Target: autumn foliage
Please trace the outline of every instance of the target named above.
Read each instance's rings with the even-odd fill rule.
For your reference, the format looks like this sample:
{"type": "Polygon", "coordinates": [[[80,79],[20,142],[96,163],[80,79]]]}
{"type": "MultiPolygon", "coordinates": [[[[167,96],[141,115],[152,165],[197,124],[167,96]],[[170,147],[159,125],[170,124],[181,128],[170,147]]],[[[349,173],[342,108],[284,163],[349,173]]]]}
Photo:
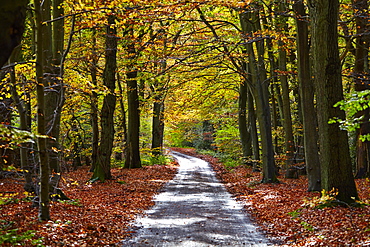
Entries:
{"type": "MultiPolygon", "coordinates": [[[[51,221],[40,223],[37,218],[37,208],[32,207],[32,203],[23,192],[22,184],[19,177],[4,178],[0,180],[0,198],[4,199],[6,195],[10,195],[0,206],[0,236],[6,234],[12,229],[17,229],[14,235],[25,236],[27,231],[32,230],[32,238],[28,240],[20,240],[27,246],[36,245],[35,239],[40,239],[47,246],[106,246],[115,244],[132,233],[130,227],[136,216],[153,205],[152,197],[165,182],[172,178],[176,171],[176,166],[155,165],[137,169],[112,169],[113,179],[102,183],[98,182],[92,183],[88,182],[91,176],[86,166],[65,174],[61,186],[64,191],[71,201],[57,201],[51,202],[51,221]]],[[[9,241],[2,246],[14,246],[9,241]]]]}
{"type": "MultiPolygon", "coordinates": [[[[136,216],[141,214],[153,205],[152,197],[164,183],[173,177],[176,171],[176,166],[154,165],[132,170],[116,168],[112,169],[113,179],[102,183],[98,182],[92,183],[87,182],[91,175],[88,171],[88,167],[83,167],[65,174],[61,187],[72,200],[68,201],[53,201],[51,205],[52,221],[40,223],[37,218],[37,208],[33,208],[28,196],[23,193],[21,178],[14,176],[0,179],[1,190],[0,221],[0,235],[4,236],[14,229],[14,235],[27,237],[27,231],[35,231],[28,233],[31,238],[19,241],[27,246],[36,245],[36,240],[40,239],[40,243],[51,246],[105,246],[118,243],[123,239],[128,237],[136,230],[132,227],[136,216]]],[[[261,174],[244,165],[231,168],[227,168],[213,157],[197,154],[194,149],[184,149],[176,148],[176,150],[205,159],[211,163],[218,176],[236,199],[242,202],[247,210],[263,232],[273,241],[276,246],[367,246],[370,242],[370,208],[367,204],[360,207],[329,207],[317,208],[308,206],[320,197],[320,192],[311,193],[307,192],[307,179],[303,176],[298,179],[285,179],[279,176],[280,184],[260,184],[261,174]]],[[[369,179],[356,179],[357,185],[363,203],[370,200],[369,190],[370,184],[369,179]]],[[[13,246],[15,243],[1,243],[5,246],[13,246]]]]}

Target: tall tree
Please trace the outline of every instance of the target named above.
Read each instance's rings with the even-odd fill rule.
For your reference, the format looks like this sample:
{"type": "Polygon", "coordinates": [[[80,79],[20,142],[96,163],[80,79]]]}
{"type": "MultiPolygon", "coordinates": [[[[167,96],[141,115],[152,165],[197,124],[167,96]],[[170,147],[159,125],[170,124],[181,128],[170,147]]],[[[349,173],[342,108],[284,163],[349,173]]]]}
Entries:
{"type": "Polygon", "coordinates": [[[268,89],[269,85],[266,73],[264,61],[264,40],[258,38],[254,41],[248,40],[255,38],[251,35],[261,29],[259,15],[260,6],[255,5],[253,10],[250,12],[244,12],[240,14],[240,21],[245,42],[246,50],[247,50],[251,77],[251,83],[250,87],[256,103],[256,113],[259,125],[259,128],[261,136],[262,158],[262,164],[263,174],[262,183],[273,183],[277,182],[275,166],[273,142],[272,137],[271,114],[269,104],[269,94],[268,89]]]}
{"type": "MultiPolygon", "coordinates": [[[[290,90],[288,81],[287,70],[287,57],[286,44],[281,40],[279,40],[279,47],[278,68],[280,72],[280,81],[282,92],[282,120],[284,128],[285,140],[286,168],[289,169],[289,167],[293,165],[293,160],[295,148],[294,142],[292,122],[291,111],[290,95],[290,90]]],[[[286,5],[287,5],[286,1],[280,1],[278,8],[280,14],[277,19],[277,27],[279,31],[284,35],[288,30],[287,19],[284,14],[287,10],[286,5]]]]}
{"type": "Polygon", "coordinates": [[[125,164],[125,168],[141,168],[140,150],[139,146],[140,144],[139,140],[140,134],[140,110],[139,106],[138,83],[138,70],[137,65],[135,61],[138,55],[137,49],[135,48],[135,44],[131,38],[134,32],[133,27],[127,27],[126,33],[128,41],[126,48],[128,54],[127,61],[128,59],[127,65],[126,80],[127,86],[128,108],[128,118],[127,141],[127,148],[125,164]]]}
{"type": "Polygon", "coordinates": [[[97,179],[104,181],[107,179],[111,179],[111,165],[110,163],[112,152],[114,137],[114,121],[113,117],[115,109],[116,103],[115,91],[116,77],[117,61],[116,57],[117,53],[117,33],[115,23],[116,25],[116,17],[114,13],[110,13],[108,16],[108,23],[106,29],[106,39],[105,62],[105,67],[103,77],[104,85],[108,88],[108,93],[104,96],[103,105],[101,111],[101,139],[98,151],[97,161],[93,176],[93,179],[97,179]]]}
{"type": "MultiPolygon", "coordinates": [[[[242,146],[242,150],[244,158],[247,159],[251,157],[253,153],[252,150],[252,138],[251,133],[248,127],[247,106],[248,100],[248,96],[251,97],[251,94],[249,94],[249,90],[247,82],[241,82],[239,86],[238,110],[238,125],[239,133],[242,146]]],[[[245,62],[244,67],[245,67],[249,66],[245,62]]]]}
{"type": "MultiPolygon", "coordinates": [[[[96,91],[92,90],[90,97],[91,103],[90,102],[91,110],[91,116],[92,138],[92,148],[91,161],[92,163],[90,171],[94,171],[97,163],[99,143],[99,134],[98,101],[98,95],[96,91]]],[[[98,71],[98,63],[99,59],[98,52],[96,48],[96,42],[97,44],[96,35],[96,29],[92,29],[92,59],[89,67],[91,78],[92,84],[96,87],[98,83],[97,77],[98,71]]]]}
{"type": "Polygon", "coordinates": [[[53,189],[52,193],[57,193],[62,197],[66,199],[64,195],[58,187],[61,176],[60,159],[59,151],[61,148],[59,143],[61,115],[62,109],[65,99],[63,81],[63,71],[64,39],[64,18],[61,18],[64,13],[62,4],[63,0],[43,1],[43,15],[44,20],[56,19],[52,23],[45,24],[44,47],[44,67],[48,84],[45,91],[45,102],[46,106],[45,111],[45,118],[47,122],[46,129],[46,134],[52,137],[52,138],[47,139],[47,143],[49,152],[49,164],[51,171],[52,177],[50,180],[50,189],[53,189]]]}
{"type": "MultiPolygon", "coordinates": [[[[370,89],[370,85],[365,81],[368,80],[369,74],[366,73],[366,62],[368,57],[370,30],[369,19],[370,17],[368,12],[369,6],[369,2],[366,0],[353,0],[352,3],[354,15],[355,16],[356,32],[355,65],[353,71],[354,82],[356,91],[362,91],[370,89]]],[[[357,138],[356,149],[357,153],[356,172],[356,177],[360,178],[370,176],[370,141],[366,140],[361,140],[360,136],[364,136],[370,133],[370,109],[366,108],[357,115],[362,115],[360,127],[357,134],[357,138]]]]}
{"type": "Polygon", "coordinates": [[[309,4],[312,21],[312,34],[313,74],[317,95],[318,118],[320,149],[322,188],[328,191],[334,189],[338,190],[337,199],[349,203],[358,198],[357,191],[353,176],[348,141],[348,136],[346,131],[341,130],[338,123],[330,124],[328,123],[330,119],[335,118],[345,119],[345,113],[333,105],[343,99],[343,92],[341,74],[341,67],[339,55],[338,40],[338,29],[337,25],[338,21],[339,5],[339,0],[309,0],[309,4]]]}
{"type": "Polygon", "coordinates": [[[296,15],[297,35],[297,49],[298,71],[298,79],[302,105],[303,124],[304,132],[304,145],[305,159],[308,181],[308,191],[321,191],[321,176],[318,143],[317,122],[316,111],[314,103],[314,86],[311,77],[310,56],[309,49],[310,51],[308,32],[308,24],[307,15],[304,4],[302,0],[296,0],[293,6],[296,15]]]}
{"type": "Polygon", "coordinates": [[[48,160],[48,156],[46,138],[45,139],[46,131],[45,108],[45,101],[44,90],[45,86],[44,71],[43,64],[44,66],[44,42],[43,44],[45,25],[43,25],[44,20],[42,13],[42,1],[38,0],[34,0],[36,19],[35,17],[36,27],[36,79],[37,87],[36,85],[37,95],[37,134],[39,135],[38,140],[38,148],[40,168],[39,198],[39,220],[50,220],[49,201],[49,173],[50,175],[48,160]]]}

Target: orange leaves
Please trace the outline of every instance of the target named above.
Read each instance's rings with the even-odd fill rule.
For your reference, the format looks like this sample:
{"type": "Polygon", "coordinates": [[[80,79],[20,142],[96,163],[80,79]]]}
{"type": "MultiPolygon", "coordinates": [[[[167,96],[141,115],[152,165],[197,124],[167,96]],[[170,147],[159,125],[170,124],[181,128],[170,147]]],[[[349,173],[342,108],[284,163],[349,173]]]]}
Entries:
{"type": "MultiPolygon", "coordinates": [[[[37,231],[35,238],[43,237],[45,246],[104,246],[116,244],[123,238],[128,236],[133,232],[129,228],[130,221],[134,220],[137,215],[153,205],[152,197],[160,187],[174,175],[176,168],[169,166],[153,166],[137,169],[111,169],[114,179],[103,183],[86,183],[91,176],[86,166],[75,171],[65,174],[60,186],[64,193],[75,201],[51,202],[51,214],[52,220],[44,224],[37,222],[37,208],[31,208],[32,202],[25,202],[20,192],[17,196],[20,202],[6,205],[0,205],[0,212],[2,221],[0,221],[0,235],[4,229],[5,222],[9,223],[9,229],[19,228],[19,232],[24,232],[30,229],[37,231]],[[125,183],[117,183],[117,181],[125,181],[125,183]]],[[[18,180],[6,179],[0,180],[1,190],[23,192],[22,184],[15,184],[18,180]]]]}
{"type": "MultiPolygon", "coordinates": [[[[307,192],[307,179],[303,177],[299,179],[286,179],[279,177],[280,184],[260,184],[261,178],[260,174],[252,171],[252,169],[246,166],[240,166],[231,170],[226,168],[221,164],[215,158],[203,155],[196,155],[195,150],[184,150],[185,153],[195,155],[204,159],[211,163],[218,176],[225,184],[228,190],[239,200],[244,204],[247,210],[257,222],[261,229],[265,231],[267,235],[285,246],[364,246],[369,244],[370,240],[370,206],[365,206],[361,208],[352,208],[336,207],[320,209],[315,209],[303,206],[304,200],[307,199],[320,196],[320,192],[314,193],[307,192]]],[[[370,198],[369,192],[370,186],[370,180],[360,179],[356,181],[360,196],[363,201],[368,201],[370,198]]],[[[175,151],[182,151],[180,148],[175,151]]]]}

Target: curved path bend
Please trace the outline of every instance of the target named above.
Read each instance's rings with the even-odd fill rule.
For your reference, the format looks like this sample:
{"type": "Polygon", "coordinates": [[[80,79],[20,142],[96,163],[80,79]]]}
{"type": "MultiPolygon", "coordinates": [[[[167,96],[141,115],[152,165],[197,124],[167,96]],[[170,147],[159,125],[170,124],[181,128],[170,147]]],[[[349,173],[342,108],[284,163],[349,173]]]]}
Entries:
{"type": "Polygon", "coordinates": [[[207,162],[197,158],[179,153],[173,151],[173,156],[177,159],[180,165],[178,172],[174,179],[165,185],[162,192],[155,197],[155,205],[151,210],[147,211],[145,216],[137,220],[137,226],[139,229],[134,238],[124,241],[122,246],[148,246],[152,247],[168,246],[175,247],[180,246],[187,247],[220,246],[271,246],[268,241],[257,229],[252,223],[241,205],[233,199],[222,184],[216,178],[215,173],[207,162]]]}

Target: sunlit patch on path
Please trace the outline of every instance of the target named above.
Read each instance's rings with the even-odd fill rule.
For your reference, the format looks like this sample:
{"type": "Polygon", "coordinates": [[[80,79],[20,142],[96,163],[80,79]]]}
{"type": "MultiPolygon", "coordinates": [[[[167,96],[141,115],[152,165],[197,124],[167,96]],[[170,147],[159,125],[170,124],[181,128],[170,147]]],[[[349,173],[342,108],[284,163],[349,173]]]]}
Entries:
{"type": "Polygon", "coordinates": [[[234,200],[215,176],[215,174],[208,163],[200,159],[178,153],[173,153],[174,157],[178,160],[180,165],[179,170],[175,178],[164,187],[163,192],[156,196],[155,201],[155,205],[152,209],[148,211],[146,216],[138,219],[138,224],[140,228],[135,238],[123,242],[123,246],[197,246],[269,246],[268,241],[258,232],[256,228],[249,220],[241,205],[234,200]]]}

